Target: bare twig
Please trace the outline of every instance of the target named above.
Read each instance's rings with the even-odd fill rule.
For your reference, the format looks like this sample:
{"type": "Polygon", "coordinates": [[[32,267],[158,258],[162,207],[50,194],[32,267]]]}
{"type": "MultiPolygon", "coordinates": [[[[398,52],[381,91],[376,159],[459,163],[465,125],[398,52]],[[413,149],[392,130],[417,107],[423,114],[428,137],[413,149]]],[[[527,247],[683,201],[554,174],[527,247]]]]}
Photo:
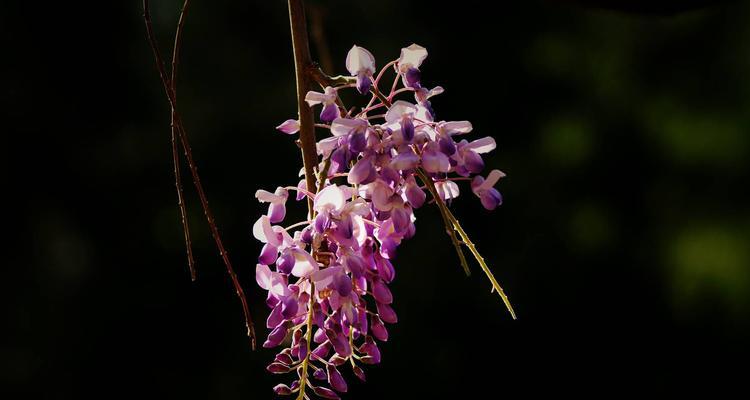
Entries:
{"type": "MultiPolygon", "coordinates": [[[[192,282],[196,280],[196,273],[195,262],[193,254],[191,238],[182,184],[180,162],[177,141],[177,133],[175,108],[171,107],[171,143],[175,182],[178,198],[178,203],[183,230],[190,274],[192,282]]],[[[176,101],[176,86],[177,68],[179,61],[179,55],[181,47],[183,27],[186,15],[189,5],[189,0],[185,0],[181,10],[176,31],[172,57],[171,76],[170,80],[172,92],[175,94],[176,101]]]]}
{"type": "Polygon", "coordinates": [[[155,60],[159,75],[172,110],[173,118],[177,131],[177,135],[180,139],[193,180],[197,192],[206,218],[216,245],[218,249],[242,306],[247,332],[252,348],[255,349],[256,341],[254,327],[245,295],[229,259],[228,254],[224,247],[213,215],[211,211],[197,171],[182,120],[176,106],[175,94],[170,80],[166,73],[162,57],[153,30],[149,6],[149,0],[143,0],[144,19],[148,38],[155,60]]]}

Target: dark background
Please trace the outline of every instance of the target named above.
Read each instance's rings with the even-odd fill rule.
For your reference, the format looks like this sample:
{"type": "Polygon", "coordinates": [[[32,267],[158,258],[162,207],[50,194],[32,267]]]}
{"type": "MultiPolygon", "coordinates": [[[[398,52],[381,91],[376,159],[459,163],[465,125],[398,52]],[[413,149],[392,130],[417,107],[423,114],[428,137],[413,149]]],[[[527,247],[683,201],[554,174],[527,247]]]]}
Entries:
{"type": "MultiPolygon", "coordinates": [[[[344,73],[345,52],[355,43],[373,51],[381,67],[413,41],[429,49],[422,82],[447,88],[433,103],[440,119],[472,120],[476,136],[494,135],[499,147],[485,161],[509,174],[499,185],[506,203],[493,213],[485,211],[467,189],[453,207],[511,297],[520,319],[512,321],[480,270],[465,278],[433,208],[419,209],[416,237],[400,248],[393,291],[400,320],[383,346],[383,364],[367,369],[368,383],[361,386],[349,373],[350,398],[453,398],[455,393],[484,399],[511,396],[589,394],[607,397],[629,390],[648,395],[710,387],[716,394],[747,379],[750,290],[750,199],[746,189],[750,172],[750,5],[746,2],[503,2],[500,10],[485,2],[385,1],[381,2],[308,1],[320,9],[336,73],[344,73]]],[[[238,399],[269,398],[277,378],[264,371],[273,351],[249,351],[239,305],[209,235],[189,179],[185,183],[198,269],[198,282],[189,281],[171,167],[168,107],[147,45],[139,1],[4,3],[0,16],[2,122],[6,249],[1,287],[3,340],[0,344],[0,381],[4,393],[25,398],[146,397],[238,399]]],[[[273,128],[295,113],[293,67],[285,2],[252,1],[194,1],[187,19],[178,93],[182,111],[205,187],[262,336],[268,312],[254,280],[255,259],[260,248],[249,230],[262,209],[252,197],[256,189],[296,183],[300,156],[291,139],[273,128]]],[[[169,50],[181,1],[156,0],[152,11],[164,51],[169,50]]]]}

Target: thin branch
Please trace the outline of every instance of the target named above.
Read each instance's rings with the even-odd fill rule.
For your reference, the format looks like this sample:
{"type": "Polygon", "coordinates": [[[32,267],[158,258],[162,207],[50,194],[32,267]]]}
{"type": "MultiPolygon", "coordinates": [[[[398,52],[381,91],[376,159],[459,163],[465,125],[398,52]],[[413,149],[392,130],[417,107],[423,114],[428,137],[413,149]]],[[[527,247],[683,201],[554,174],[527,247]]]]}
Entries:
{"type": "Polygon", "coordinates": [[[498,293],[513,319],[516,319],[516,314],[508,298],[500,285],[494,276],[483,258],[478,251],[475,246],[452,213],[445,205],[441,198],[437,193],[434,184],[423,170],[416,170],[420,177],[425,182],[439,207],[443,210],[453,228],[460,236],[463,242],[469,249],[491,282],[493,290],[498,293]]]}
{"type": "Polygon", "coordinates": [[[307,398],[305,391],[308,378],[308,366],[310,365],[310,361],[312,338],[312,327],[314,311],[313,305],[315,297],[314,282],[310,281],[310,298],[308,304],[308,310],[306,322],[306,329],[305,336],[307,348],[305,353],[305,357],[301,365],[302,373],[301,371],[299,394],[296,400],[302,400],[307,398]]]}
{"type": "MultiPolygon", "coordinates": [[[[288,3],[291,33],[294,56],[300,130],[300,140],[307,190],[315,194],[315,176],[313,168],[317,165],[317,154],[314,121],[312,110],[305,100],[305,96],[311,88],[311,83],[309,71],[313,64],[310,53],[305,13],[302,0],[289,0],[288,3]]],[[[313,218],[313,206],[312,199],[308,198],[308,207],[309,219],[313,218]]]]}
{"type": "Polygon", "coordinates": [[[166,73],[163,61],[153,29],[150,13],[149,0],[143,0],[143,15],[149,43],[153,53],[161,81],[173,112],[175,125],[192,176],[194,185],[197,192],[207,221],[217,248],[224,263],[242,307],[248,336],[250,340],[252,349],[255,349],[256,341],[254,327],[245,295],[229,259],[228,254],[223,245],[215,220],[211,211],[193,159],[185,128],[176,106],[175,95],[169,78],[166,73]]]}
{"type": "MultiPolygon", "coordinates": [[[[178,205],[180,212],[180,217],[183,228],[184,237],[191,280],[196,281],[196,273],[195,262],[193,254],[191,238],[182,183],[181,172],[178,148],[176,137],[177,133],[175,108],[171,107],[171,143],[175,182],[178,198],[178,205]]],[[[172,59],[170,84],[176,100],[176,86],[177,68],[179,61],[179,54],[181,49],[182,35],[186,15],[189,5],[189,0],[185,0],[181,10],[175,35],[172,59]]]]}
{"type": "Polygon", "coordinates": [[[515,312],[506,294],[492,273],[485,261],[476,248],[476,247],[463,229],[458,221],[448,209],[447,213],[456,230],[461,237],[464,243],[472,253],[491,282],[494,290],[498,293],[514,320],[517,319],[515,312]]]}
{"type": "Polygon", "coordinates": [[[420,170],[416,171],[422,181],[426,185],[439,209],[442,218],[445,225],[446,232],[449,236],[459,258],[462,267],[466,275],[470,277],[471,273],[468,264],[460,244],[456,236],[456,232],[451,221],[446,212],[447,208],[445,204],[435,188],[434,184],[430,178],[420,170]]]}

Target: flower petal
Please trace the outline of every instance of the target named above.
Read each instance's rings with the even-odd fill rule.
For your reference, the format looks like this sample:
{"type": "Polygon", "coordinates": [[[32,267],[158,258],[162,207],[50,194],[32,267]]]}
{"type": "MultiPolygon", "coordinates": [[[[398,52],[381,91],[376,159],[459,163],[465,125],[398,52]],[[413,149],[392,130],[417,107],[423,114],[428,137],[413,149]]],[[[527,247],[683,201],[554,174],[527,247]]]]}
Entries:
{"type": "Polygon", "coordinates": [[[312,106],[326,102],[328,100],[328,96],[326,94],[318,92],[313,91],[309,91],[306,95],[305,97],[305,101],[307,102],[309,106],[312,106]]]}
{"type": "Polygon", "coordinates": [[[403,115],[406,114],[415,114],[417,111],[417,107],[409,102],[403,100],[399,100],[394,103],[388,111],[385,116],[385,120],[389,123],[400,122],[403,115]]]}
{"type": "Polygon", "coordinates": [[[375,58],[368,50],[355,44],[348,52],[346,60],[346,66],[351,75],[356,75],[363,71],[368,71],[371,75],[375,70],[375,58]]]}
{"type": "Polygon", "coordinates": [[[264,243],[268,243],[274,246],[278,246],[282,243],[280,239],[273,229],[271,225],[269,217],[266,215],[262,215],[256,222],[253,227],[253,234],[255,238],[264,243]]]}
{"type": "Polygon", "coordinates": [[[270,269],[267,265],[257,264],[256,267],[256,273],[255,275],[258,286],[265,290],[269,290],[271,286],[272,271],[270,269]]]}
{"type": "Polygon", "coordinates": [[[422,63],[428,54],[427,50],[423,47],[416,44],[413,44],[409,46],[401,49],[401,54],[399,60],[399,67],[402,71],[406,71],[409,67],[418,68],[422,63]]]}
{"type": "Polygon", "coordinates": [[[275,128],[278,130],[282,132],[290,135],[295,133],[299,131],[299,120],[289,119],[284,122],[275,128]]]}
{"type": "Polygon", "coordinates": [[[438,192],[444,200],[448,200],[456,198],[459,196],[460,192],[458,185],[452,181],[444,181],[442,182],[436,182],[435,186],[438,192]]]}
{"type": "Polygon", "coordinates": [[[506,176],[506,174],[499,170],[495,169],[490,172],[485,180],[479,186],[476,190],[486,190],[491,188],[502,178],[506,176]]]}
{"type": "Polygon", "coordinates": [[[344,136],[356,131],[360,130],[364,132],[368,124],[365,120],[357,118],[358,119],[344,118],[337,118],[333,120],[330,128],[331,132],[334,136],[344,136]]]}
{"type": "Polygon", "coordinates": [[[468,121],[454,121],[450,122],[441,122],[439,125],[441,130],[447,134],[452,135],[461,134],[465,134],[471,132],[473,128],[472,124],[468,121]]]}
{"type": "Polygon", "coordinates": [[[306,277],[308,276],[319,268],[317,263],[310,254],[306,251],[302,250],[298,248],[294,248],[291,250],[295,260],[295,264],[291,272],[293,276],[300,277],[306,277]]]}
{"type": "Polygon", "coordinates": [[[484,137],[471,142],[463,148],[471,149],[475,152],[480,154],[490,152],[496,148],[496,143],[493,137],[484,137]]]}
{"type": "Polygon", "coordinates": [[[285,202],[288,196],[288,192],[280,187],[276,189],[276,193],[271,193],[267,191],[263,190],[257,190],[255,196],[258,201],[262,203],[267,203],[265,202],[274,203],[281,203],[285,202]]]}
{"type": "Polygon", "coordinates": [[[340,210],[344,205],[347,198],[345,191],[340,187],[335,184],[333,184],[326,187],[315,195],[314,203],[315,207],[315,210],[320,211],[326,209],[340,210]]]}

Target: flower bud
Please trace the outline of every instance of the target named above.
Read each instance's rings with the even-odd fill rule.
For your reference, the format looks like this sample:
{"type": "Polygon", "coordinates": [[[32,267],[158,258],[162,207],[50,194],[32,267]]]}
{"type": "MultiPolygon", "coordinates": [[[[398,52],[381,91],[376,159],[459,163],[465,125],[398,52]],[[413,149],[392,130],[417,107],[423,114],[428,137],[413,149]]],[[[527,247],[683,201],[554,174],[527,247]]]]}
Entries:
{"type": "Polygon", "coordinates": [[[321,386],[315,387],[311,386],[313,390],[314,393],[319,396],[326,399],[332,399],[337,400],[341,398],[335,393],[335,392],[330,389],[321,386]]]}
{"type": "Polygon", "coordinates": [[[301,338],[298,345],[298,360],[302,361],[303,360],[307,357],[308,346],[307,341],[305,338],[301,338]]]}
{"type": "Polygon", "coordinates": [[[311,353],[316,357],[321,358],[326,358],[330,352],[331,348],[331,345],[329,341],[326,341],[314,349],[311,353]]]}
{"type": "MultiPolygon", "coordinates": [[[[292,358],[289,354],[285,352],[280,352],[282,353],[277,354],[275,358],[275,360],[279,362],[284,364],[289,365],[293,363],[293,359],[292,358]]],[[[287,350],[289,349],[284,349],[287,350]]]]}
{"type": "Polygon", "coordinates": [[[411,67],[404,74],[404,79],[407,87],[418,89],[421,87],[420,83],[421,77],[421,72],[416,68],[411,67]]]}
{"type": "Polygon", "coordinates": [[[379,340],[384,342],[388,340],[388,332],[382,320],[377,316],[373,315],[371,318],[371,331],[373,335],[379,340]]]}
{"type": "Polygon", "coordinates": [[[397,316],[395,312],[390,305],[379,302],[376,302],[377,310],[380,317],[383,321],[387,323],[394,324],[398,322],[397,316]]]}
{"type": "Polygon", "coordinates": [[[283,299],[282,302],[281,313],[284,319],[291,319],[296,316],[299,308],[299,302],[296,296],[290,295],[283,299]]]}
{"type": "Polygon", "coordinates": [[[277,271],[286,274],[290,274],[294,266],[295,261],[294,256],[291,251],[287,249],[282,252],[280,256],[276,261],[277,271]]]}
{"type": "Polygon", "coordinates": [[[277,384],[273,389],[274,393],[277,395],[289,395],[292,393],[292,389],[286,385],[284,384],[277,384]]]}
{"type": "Polygon", "coordinates": [[[357,89],[359,93],[364,95],[370,90],[372,83],[371,79],[364,71],[357,74],[356,85],[357,89]]]}
{"type": "Polygon", "coordinates": [[[286,324],[282,323],[275,328],[269,335],[267,339],[262,346],[265,348],[270,348],[278,346],[285,338],[287,334],[288,330],[286,324]]]}
{"type": "Polygon", "coordinates": [[[313,372],[313,377],[318,380],[327,380],[327,375],[325,370],[321,368],[318,369],[313,372]]]}
{"type": "Polygon", "coordinates": [[[269,243],[266,243],[263,247],[259,256],[258,262],[263,265],[270,265],[276,262],[277,258],[278,252],[277,248],[269,243]]]}
{"type": "Polygon", "coordinates": [[[275,327],[282,323],[284,319],[281,312],[281,305],[277,304],[272,310],[267,319],[266,323],[266,327],[270,329],[275,327]]]}
{"type": "Polygon", "coordinates": [[[352,369],[354,373],[362,382],[366,382],[366,377],[364,371],[358,366],[354,365],[352,368],[352,369]]]}
{"type": "Polygon", "coordinates": [[[379,279],[375,279],[372,283],[372,290],[373,296],[378,302],[387,304],[391,304],[393,300],[392,294],[386,285],[379,279]]]}
{"type": "Polygon", "coordinates": [[[266,369],[270,372],[276,374],[281,374],[290,372],[290,367],[278,362],[274,362],[269,365],[266,369]]]}
{"type": "Polygon", "coordinates": [[[328,376],[328,382],[334,390],[338,392],[343,393],[347,392],[348,388],[346,383],[339,371],[332,365],[328,364],[326,368],[328,376]]]}

